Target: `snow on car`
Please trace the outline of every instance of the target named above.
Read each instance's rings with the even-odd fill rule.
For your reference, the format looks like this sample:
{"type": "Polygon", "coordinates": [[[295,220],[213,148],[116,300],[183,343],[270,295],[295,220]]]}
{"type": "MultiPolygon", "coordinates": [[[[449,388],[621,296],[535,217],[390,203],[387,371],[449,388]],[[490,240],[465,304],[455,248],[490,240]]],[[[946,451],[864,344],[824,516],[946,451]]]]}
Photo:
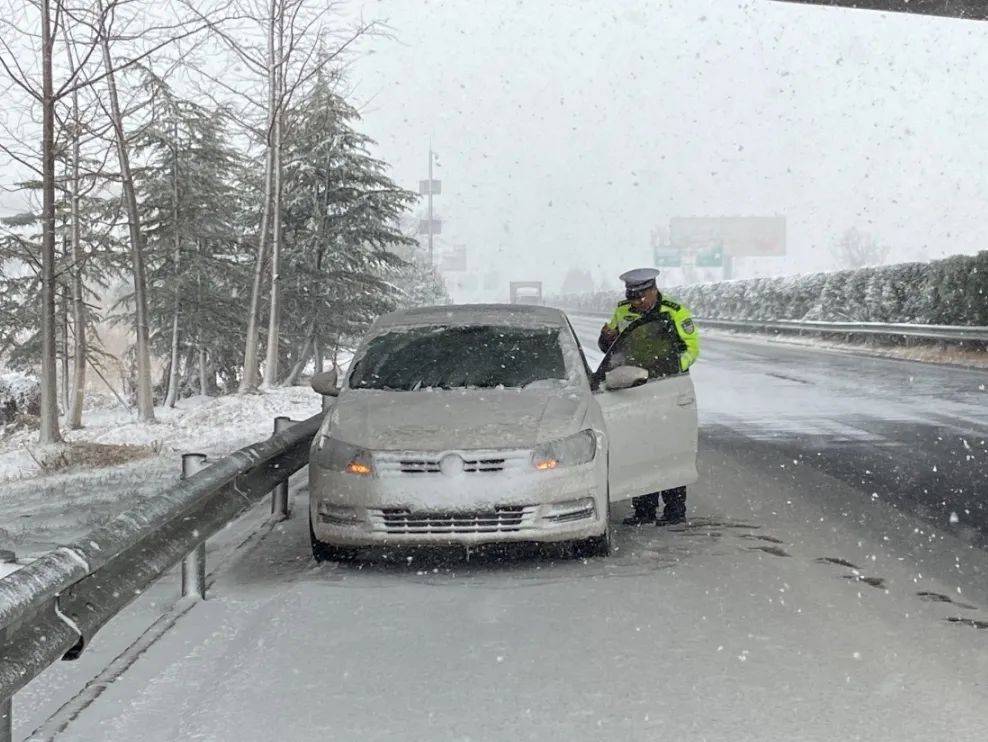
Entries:
{"type": "Polygon", "coordinates": [[[608,519],[610,503],[696,481],[697,418],[693,382],[662,354],[643,355],[635,349],[656,330],[648,324],[621,336],[594,372],[588,366],[566,314],[553,308],[513,305],[469,305],[412,309],[385,315],[373,323],[339,389],[335,371],[313,377],[312,387],[321,394],[337,397],[312,445],[309,471],[311,544],[316,560],[345,558],[357,547],[379,544],[529,542],[575,541],[585,554],[606,555],[611,547],[608,519]]]}

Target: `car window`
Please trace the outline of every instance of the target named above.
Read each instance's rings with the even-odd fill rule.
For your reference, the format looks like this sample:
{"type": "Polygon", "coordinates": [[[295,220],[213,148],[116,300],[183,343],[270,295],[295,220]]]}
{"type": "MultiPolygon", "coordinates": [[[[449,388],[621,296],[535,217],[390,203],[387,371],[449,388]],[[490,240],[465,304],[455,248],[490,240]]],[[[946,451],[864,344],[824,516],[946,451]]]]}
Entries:
{"type": "Polygon", "coordinates": [[[621,334],[608,351],[595,375],[596,380],[601,380],[608,371],[623,365],[643,368],[648,372],[650,380],[675,375],[682,373],[680,366],[681,343],[671,322],[665,317],[632,326],[621,334]]]}
{"type": "Polygon", "coordinates": [[[489,387],[522,388],[540,382],[556,380],[566,384],[568,375],[558,328],[523,328],[504,326],[471,325],[417,327],[390,331],[371,338],[364,353],[354,364],[348,384],[353,389],[383,389],[402,391],[436,388],[489,387]]]}

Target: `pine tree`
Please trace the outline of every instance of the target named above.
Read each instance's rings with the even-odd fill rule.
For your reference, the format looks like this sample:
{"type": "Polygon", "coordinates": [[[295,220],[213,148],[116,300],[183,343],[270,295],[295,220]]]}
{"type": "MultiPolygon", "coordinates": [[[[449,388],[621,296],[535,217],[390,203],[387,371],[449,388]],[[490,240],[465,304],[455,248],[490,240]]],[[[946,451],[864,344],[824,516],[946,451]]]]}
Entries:
{"type": "Polygon", "coordinates": [[[148,257],[149,295],[148,313],[153,348],[158,356],[168,359],[168,372],[163,384],[167,390],[165,402],[173,406],[182,391],[209,394],[219,374],[227,384],[235,383],[243,338],[239,329],[245,280],[243,265],[248,256],[237,227],[240,200],[238,182],[243,163],[241,155],[228,144],[223,113],[177,97],[165,82],[147,71],[143,84],[155,103],[154,115],[135,141],[134,151],[145,160],[137,178],[148,257]]]}
{"type": "MultiPolygon", "coordinates": [[[[106,289],[108,280],[123,269],[118,243],[113,234],[114,215],[118,209],[118,200],[105,192],[106,180],[92,159],[84,158],[88,173],[82,178],[74,210],[67,178],[57,180],[55,207],[56,261],[53,272],[56,311],[54,317],[55,355],[62,407],[66,414],[69,428],[81,427],[81,406],[76,410],[70,389],[75,387],[80,365],[102,373],[102,350],[87,343],[75,343],[77,334],[94,338],[99,320],[98,293],[106,289]],[[81,243],[76,255],[71,248],[73,212],[81,243]],[[72,311],[76,291],[85,310],[79,315],[72,311]],[[81,350],[82,354],[77,365],[75,354],[81,350]]],[[[41,308],[38,303],[41,279],[42,221],[41,212],[28,212],[0,221],[0,353],[12,367],[33,372],[42,352],[41,308]]],[[[40,182],[29,181],[18,184],[23,191],[35,192],[40,189],[40,182]]],[[[65,151],[56,152],[56,165],[65,165],[65,151]]]]}
{"type": "Polygon", "coordinates": [[[335,92],[332,77],[323,73],[289,116],[284,173],[284,203],[285,242],[283,255],[281,297],[283,304],[280,353],[290,371],[285,381],[294,382],[311,357],[319,368],[324,354],[363,332],[375,316],[397,307],[402,290],[389,279],[393,271],[406,268],[407,263],[395,255],[395,248],[410,246],[415,242],[401,233],[397,220],[417,196],[395,185],[386,172],[386,164],[368,154],[374,141],[354,129],[359,113],[335,92]]]}

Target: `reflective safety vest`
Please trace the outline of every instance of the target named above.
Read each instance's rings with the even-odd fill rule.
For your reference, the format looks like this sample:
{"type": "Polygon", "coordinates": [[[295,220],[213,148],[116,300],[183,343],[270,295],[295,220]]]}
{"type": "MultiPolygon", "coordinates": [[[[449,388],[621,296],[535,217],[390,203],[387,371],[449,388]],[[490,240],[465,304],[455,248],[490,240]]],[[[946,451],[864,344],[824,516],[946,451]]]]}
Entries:
{"type": "Polygon", "coordinates": [[[678,337],[680,344],[680,369],[685,372],[695,361],[699,354],[699,341],[697,328],[688,309],[672,300],[661,297],[659,301],[653,309],[643,315],[632,310],[630,301],[625,300],[619,303],[607,327],[620,334],[635,322],[643,318],[647,320],[654,314],[654,320],[668,322],[678,337]]]}

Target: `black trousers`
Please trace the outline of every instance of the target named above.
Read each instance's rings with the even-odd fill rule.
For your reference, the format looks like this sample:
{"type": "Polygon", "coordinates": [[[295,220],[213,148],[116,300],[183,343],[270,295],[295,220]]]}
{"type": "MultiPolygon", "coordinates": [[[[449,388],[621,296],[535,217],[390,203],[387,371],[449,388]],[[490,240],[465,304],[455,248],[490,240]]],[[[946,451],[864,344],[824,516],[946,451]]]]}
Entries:
{"type": "Polygon", "coordinates": [[[686,487],[684,486],[633,498],[632,501],[636,515],[652,518],[656,516],[660,495],[664,503],[663,516],[669,518],[681,518],[686,516],[686,487]]]}

